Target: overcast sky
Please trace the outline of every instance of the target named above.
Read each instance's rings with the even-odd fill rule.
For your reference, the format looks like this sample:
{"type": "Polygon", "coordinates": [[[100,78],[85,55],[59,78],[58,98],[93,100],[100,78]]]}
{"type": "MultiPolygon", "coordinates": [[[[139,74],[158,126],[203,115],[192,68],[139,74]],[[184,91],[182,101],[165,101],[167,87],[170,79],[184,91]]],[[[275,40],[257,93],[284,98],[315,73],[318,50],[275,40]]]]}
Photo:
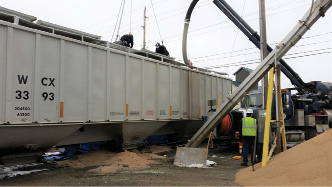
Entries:
{"type": "MultiPolygon", "coordinates": [[[[200,0],[192,14],[189,30],[188,43],[188,50],[189,56],[194,66],[203,67],[220,66],[213,71],[227,72],[234,81],[233,73],[242,66],[252,69],[256,68],[260,59],[259,50],[243,35],[213,3],[212,0],[200,0]]],[[[102,40],[111,41],[114,31],[120,7],[122,0],[0,0],[0,6],[11,9],[34,16],[41,20],[76,29],[93,34],[102,36],[102,40]]],[[[153,7],[150,0],[126,0],[119,33],[121,35],[131,32],[134,36],[134,49],[141,49],[143,41],[143,11],[145,5],[147,10],[146,40],[148,49],[154,51],[154,43],[163,41],[171,56],[182,63],[182,41],[183,25],[186,12],[192,0],[152,0],[153,7]]],[[[330,9],[304,36],[284,57],[285,61],[300,75],[305,82],[318,81],[332,82],[332,10],[330,9]]],[[[312,0],[266,0],[267,32],[267,41],[272,48],[284,38],[303,16],[311,5],[312,0]]],[[[228,0],[229,4],[244,18],[253,29],[259,32],[259,13],[258,0],[228,0]]],[[[293,87],[284,75],[282,81],[282,88],[293,87]]]]}

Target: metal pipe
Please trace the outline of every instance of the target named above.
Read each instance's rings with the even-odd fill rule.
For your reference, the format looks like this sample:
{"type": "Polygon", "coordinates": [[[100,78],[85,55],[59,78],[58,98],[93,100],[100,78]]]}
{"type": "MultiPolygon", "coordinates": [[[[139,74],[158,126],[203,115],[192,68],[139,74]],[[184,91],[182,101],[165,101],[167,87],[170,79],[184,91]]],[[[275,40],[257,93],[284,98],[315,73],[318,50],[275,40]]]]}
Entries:
{"type": "Polygon", "coordinates": [[[312,102],[314,100],[312,99],[296,99],[297,101],[308,102],[312,102]]]}
{"type": "MultiPolygon", "coordinates": [[[[261,61],[265,60],[264,59],[267,55],[267,44],[266,25],[266,21],[265,4],[265,0],[259,0],[260,18],[260,41],[261,57],[261,61]]],[[[267,94],[268,88],[268,75],[265,75],[262,80],[263,84],[263,106],[263,107],[261,108],[266,109],[267,94]]]]}
{"type": "Polygon", "coordinates": [[[143,34],[143,49],[145,49],[146,45],[146,7],[144,7],[144,15],[143,20],[144,18],[143,34]]]}

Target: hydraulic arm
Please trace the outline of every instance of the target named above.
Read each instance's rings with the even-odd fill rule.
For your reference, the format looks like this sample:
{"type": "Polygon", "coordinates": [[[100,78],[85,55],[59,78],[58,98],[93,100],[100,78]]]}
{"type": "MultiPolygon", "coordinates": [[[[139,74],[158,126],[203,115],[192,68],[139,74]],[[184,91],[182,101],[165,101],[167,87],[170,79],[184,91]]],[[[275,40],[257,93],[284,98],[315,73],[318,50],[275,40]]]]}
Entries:
{"type": "MultiPolygon", "coordinates": [[[[260,37],[257,33],[227,4],[225,0],[213,0],[214,4],[236,25],[249,39],[256,47],[260,49],[260,37]]],[[[290,80],[292,84],[298,88],[307,90],[310,89],[314,89],[315,85],[315,84],[311,82],[309,83],[304,83],[303,81],[297,73],[282,59],[280,59],[281,66],[281,70],[290,80]]],[[[273,50],[268,44],[267,47],[268,52],[270,52],[273,50]]]]}

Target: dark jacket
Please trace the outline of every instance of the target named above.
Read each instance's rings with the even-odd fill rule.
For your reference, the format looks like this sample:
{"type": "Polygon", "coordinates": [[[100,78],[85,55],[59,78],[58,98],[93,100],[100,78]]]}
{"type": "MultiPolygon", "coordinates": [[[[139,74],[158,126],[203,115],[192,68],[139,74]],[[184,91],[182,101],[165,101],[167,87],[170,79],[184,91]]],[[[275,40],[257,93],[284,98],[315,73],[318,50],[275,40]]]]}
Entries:
{"type": "Polygon", "coordinates": [[[169,56],[169,53],[164,45],[161,45],[161,47],[160,45],[158,49],[157,47],[155,52],[158,53],[168,56],[169,56]]]}
{"type": "Polygon", "coordinates": [[[122,42],[126,41],[126,46],[132,48],[134,44],[134,41],[132,33],[131,35],[125,34],[127,35],[123,35],[120,39],[122,42]]]}

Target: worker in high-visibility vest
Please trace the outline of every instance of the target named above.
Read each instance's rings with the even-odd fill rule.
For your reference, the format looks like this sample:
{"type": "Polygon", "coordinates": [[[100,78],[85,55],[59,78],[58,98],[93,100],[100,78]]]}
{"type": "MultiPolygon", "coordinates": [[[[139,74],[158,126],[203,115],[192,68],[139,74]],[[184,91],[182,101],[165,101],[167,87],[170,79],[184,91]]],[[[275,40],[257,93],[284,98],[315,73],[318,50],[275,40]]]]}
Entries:
{"type": "Polygon", "coordinates": [[[246,113],[247,117],[243,118],[242,119],[242,130],[243,150],[243,163],[240,164],[243,166],[248,166],[248,158],[249,152],[251,155],[251,162],[255,162],[254,159],[253,155],[254,149],[255,140],[257,124],[257,120],[253,118],[252,119],[253,114],[253,110],[251,109],[247,109],[246,113]]]}

